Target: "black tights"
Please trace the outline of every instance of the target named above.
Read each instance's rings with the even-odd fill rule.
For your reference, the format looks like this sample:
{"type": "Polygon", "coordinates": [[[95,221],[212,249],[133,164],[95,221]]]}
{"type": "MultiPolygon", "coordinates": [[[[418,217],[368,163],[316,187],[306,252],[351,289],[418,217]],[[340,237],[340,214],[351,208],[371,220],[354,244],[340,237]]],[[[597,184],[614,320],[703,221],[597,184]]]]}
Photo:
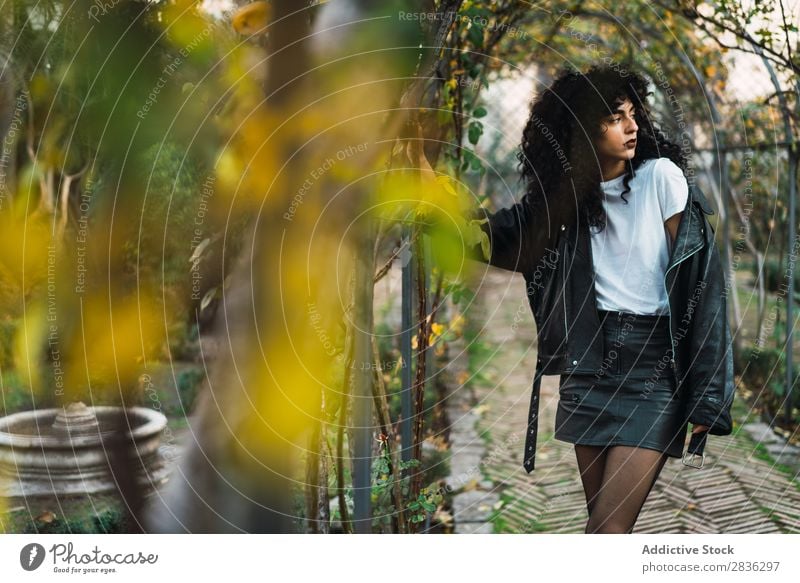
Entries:
{"type": "Polygon", "coordinates": [[[575,445],[576,456],[586,497],[589,516],[585,533],[631,533],[642,507],[666,461],[667,455],[656,450],[627,446],[597,446],[575,445]]]}

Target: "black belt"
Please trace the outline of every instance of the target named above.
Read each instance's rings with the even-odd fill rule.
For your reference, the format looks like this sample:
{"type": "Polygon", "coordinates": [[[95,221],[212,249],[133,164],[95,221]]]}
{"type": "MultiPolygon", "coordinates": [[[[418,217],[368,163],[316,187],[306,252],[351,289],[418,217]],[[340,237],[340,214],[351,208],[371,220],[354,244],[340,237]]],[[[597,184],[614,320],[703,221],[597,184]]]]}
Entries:
{"type": "Polygon", "coordinates": [[[638,314],[627,312],[603,310],[599,309],[597,311],[601,319],[605,318],[632,319],[643,322],[651,323],[655,323],[668,320],[668,314],[658,315],[660,314],[638,314]]]}
{"type": "Polygon", "coordinates": [[[532,393],[530,401],[524,448],[523,465],[527,473],[531,473],[535,467],[535,457],[537,441],[538,425],[538,413],[540,397],[541,380],[544,370],[544,365],[537,357],[537,364],[533,382],[532,393]]]}
{"type": "Polygon", "coordinates": [[[682,464],[699,469],[703,467],[705,458],[704,449],[709,431],[703,431],[696,433],[692,433],[688,447],[682,458],[682,464]],[[698,463],[697,459],[698,455],[700,459],[698,463]]]}

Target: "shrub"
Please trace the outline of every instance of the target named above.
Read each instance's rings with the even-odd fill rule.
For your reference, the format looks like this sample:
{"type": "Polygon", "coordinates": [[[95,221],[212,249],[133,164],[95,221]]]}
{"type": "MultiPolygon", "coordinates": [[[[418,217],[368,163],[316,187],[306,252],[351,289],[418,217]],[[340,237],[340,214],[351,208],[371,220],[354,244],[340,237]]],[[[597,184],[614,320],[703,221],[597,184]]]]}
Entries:
{"type": "Polygon", "coordinates": [[[179,398],[184,411],[190,412],[196,399],[201,383],[205,377],[205,373],[203,369],[195,368],[191,368],[183,371],[177,376],[177,386],[179,398]]]}
{"type": "Polygon", "coordinates": [[[13,367],[13,349],[14,335],[16,328],[16,322],[9,320],[0,321],[0,371],[7,371],[13,367]]]}
{"type": "Polygon", "coordinates": [[[11,370],[4,370],[1,381],[2,394],[2,398],[0,414],[7,415],[22,411],[32,410],[34,407],[34,396],[30,388],[26,385],[15,371],[11,370]]]}
{"type": "MultiPolygon", "coordinates": [[[[767,258],[764,262],[764,282],[766,290],[773,293],[777,293],[781,286],[788,284],[787,274],[788,268],[784,261],[783,266],[777,258],[767,258]]],[[[800,266],[796,265],[794,271],[795,291],[800,291],[800,266]]],[[[758,277],[757,266],[754,262],[751,266],[751,272],[754,277],[758,277]]]]}
{"type": "MultiPolygon", "coordinates": [[[[743,350],[743,361],[742,378],[746,385],[755,395],[754,405],[761,406],[772,416],[782,413],[787,386],[786,379],[786,363],[785,356],[782,350],[774,348],[750,346],[743,350]]],[[[797,387],[800,379],[800,370],[795,366],[793,371],[794,377],[793,386],[797,387]]],[[[795,406],[800,401],[800,397],[796,393],[792,396],[795,406]]]]}

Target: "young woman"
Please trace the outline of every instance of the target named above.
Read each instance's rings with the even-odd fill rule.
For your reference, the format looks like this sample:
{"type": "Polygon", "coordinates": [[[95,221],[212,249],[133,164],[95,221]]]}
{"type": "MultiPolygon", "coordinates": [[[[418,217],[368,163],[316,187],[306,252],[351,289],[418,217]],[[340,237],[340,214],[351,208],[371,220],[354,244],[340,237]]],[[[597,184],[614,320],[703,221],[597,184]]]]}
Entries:
{"type": "MultiPolygon", "coordinates": [[[[539,333],[537,374],[561,374],[554,438],[573,443],[589,512],[586,533],[630,533],[667,457],[681,457],[690,421],[693,433],[728,435],[732,378],[722,274],[712,233],[702,214],[711,212],[704,200],[691,210],[689,184],[684,174],[687,165],[679,147],[667,139],[649,118],[647,81],[635,72],[600,65],[582,73],[566,69],[532,104],[519,156],[526,192],[520,203],[492,214],[482,227],[491,238],[491,259],[477,258],[498,267],[523,272],[539,333]],[[672,332],[685,314],[696,314],[687,320],[685,338],[676,344],[672,332]],[[701,289],[696,298],[687,290],[671,291],[665,284],[670,270],[674,285],[701,289]]],[[[526,447],[526,470],[532,471],[536,437],[538,385],[535,381],[526,447]]]]}

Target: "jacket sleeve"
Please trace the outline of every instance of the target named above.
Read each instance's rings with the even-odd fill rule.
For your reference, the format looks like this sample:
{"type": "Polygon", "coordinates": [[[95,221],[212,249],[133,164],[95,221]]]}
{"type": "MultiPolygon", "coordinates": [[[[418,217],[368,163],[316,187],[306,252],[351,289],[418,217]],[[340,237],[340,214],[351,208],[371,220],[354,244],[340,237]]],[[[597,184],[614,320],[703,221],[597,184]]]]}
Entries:
{"type": "MultiPolygon", "coordinates": [[[[574,209],[566,205],[549,205],[547,212],[543,213],[532,211],[525,194],[521,201],[492,213],[482,207],[475,207],[464,214],[464,219],[483,221],[477,225],[489,238],[489,259],[484,256],[480,242],[466,246],[465,254],[468,258],[506,270],[523,273],[529,272],[541,259],[548,250],[557,232],[556,227],[566,220],[565,216],[574,216],[574,209]]],[[[433,214],[433,223],[428,225],[429,230],[434,224],[448,233],[453,222],[440,215],[433,214]]]]}
{"type": "Polygon", "coordinates": [[[534,239],[535,234],[530,230],[525,207],[523,202],[519,202],[510,207],[503,208],[492,214],[482,207],[473,210],[466,218],[474,220],[487,219],[489,220],[480,224],[480,228],[487,234],[489,239],[490,255],[488,260],[484,257],[480,244],[475,245],[467,251],[467,257],[506,270],[518,272],[525,272],[532,261],[532,246],[530,242],[534,239]]]}
{"type": "Polygon", "coordinates": [[[729,435],[732,431],[731,407],[734,395],[733,354],[727,311],[725,279],[713,230],[705,217],[706,248],[700,268],[700,279],[703,283],[698,285],[688,300],[687,315],[691,309],[694,314],[689,353],[691,361],[686,378],[689,389],[687,404],[688,419],[691,423],[709,426],[709,435],[729,435]]]}

